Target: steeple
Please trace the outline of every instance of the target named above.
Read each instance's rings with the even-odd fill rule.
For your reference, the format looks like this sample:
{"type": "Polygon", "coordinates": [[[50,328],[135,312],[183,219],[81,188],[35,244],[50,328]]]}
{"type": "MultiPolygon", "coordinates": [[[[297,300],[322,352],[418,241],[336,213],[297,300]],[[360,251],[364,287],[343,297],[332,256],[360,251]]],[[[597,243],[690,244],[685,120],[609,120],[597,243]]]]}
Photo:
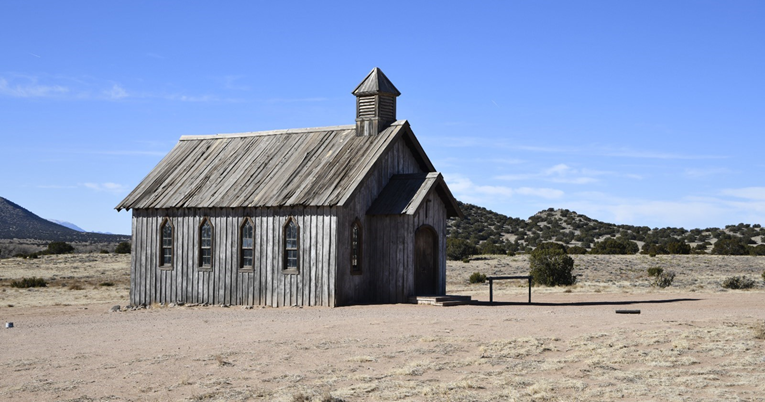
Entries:
{"type": "Polygon", "coordinates": [[[360,136],[367,135],[375,135],[382,131],[392,123],[396,121],[396,98],[401,94],[380,69],[375,67],[356,88],[352,92],[357,98],[356,135],[360,136]]]}

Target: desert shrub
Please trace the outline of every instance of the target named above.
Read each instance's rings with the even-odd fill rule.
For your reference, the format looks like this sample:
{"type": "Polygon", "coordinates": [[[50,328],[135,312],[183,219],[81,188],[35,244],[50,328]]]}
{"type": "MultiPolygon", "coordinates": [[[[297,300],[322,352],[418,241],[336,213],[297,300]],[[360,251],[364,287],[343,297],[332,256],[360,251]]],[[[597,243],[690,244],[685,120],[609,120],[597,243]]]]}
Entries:
{"type": "Polygon", "coordinates": [[[35,252],[34,253],[30,253],[27,257],[29,259],[37,259],[39,257],[39,253],[35,252]]]}
{"type": "Polygon", "coordinates": [[[99,286],[106,287],[111,287],[116,285],[112,282],[103,282],[99,284],[99,286]]]}
{"type": "Polygon", "coordinates": [[[535,251],[538,250],[542,251],[543,250],[560,250],[565,254],[567,254],[567,249],[565,245],[559,243],[553,242],[544,242],[535,247],[535,251]]]}
{"type": "Polygon", "coordinates": [[[682,241],[671,241],[666,244],[666,248],[669,254],[684,254],[682,255],[690,254],[692,248],[688,244],[682,241]]]}
{"type": "Polygon", "coordinates": [[[10,285],[11,287],[20,288],[47,287],[47,282],[42,278],[33,277],[29,278],[24,277],[20,280],[16,281],[12,281],[10,285]]]}
{"type": "Polygon", "coordinates": [[[109,254],[109,251],[104,249],[102,249],[98,252],[101,254],[109,254]]]}
{"type": "Polygon", "coordinates": [[[576,279],[572,273],[574,265],[574,260],[563,251],[557,248],[552,248],[548,249],[536,249],[532,251],[529,259],[530,265],[530,274],[535,284],[549,286],[570,285],[574,284],[576,279]]]}
{"type": "Polygon", "coordinates": [[[652,277],[656,277],[662,273],[664,272],[663,268],[659,267],[651,267],[647,269],[647,271],[648,275],[652,277]]]}
{"type": "Polygon", "coordinates": [[[587,254],[587,249],[583,247],[579,246],[570,246],[572,247],[568,247],[567,253],[571,255],[578,255],[587,254]]]}
{"type": "Polygon", "coordinates": [[[490,241],[484,241],[479,248],[480,254],[491,255],[505,254],[505,250],[502,246],[497,244],[490,241]]]}
{"type": "Polygon", "coordinates": [[[742,277],[738,276],[732,276],[734,277],[729,277],[725,279],[722,283],[722,287],[728,289],[752,289],[755,285],[755,281],[745,276],[742,277]]]}
{"type": "Polygon", "coordinates": [[[756,246],[751,246],[749,249],[750,254],[754,256],[765,256],[765,244],[760,244],[756,246]]]}
{"type": "Polygon", "coordinates": [[[762,276],[764,283],[765,281],[765,271],[763,271],[762,276]]]}
{"type": "Polygon", "coordinates": [[[508,250],[506,254],[511,257],[516,255],[515,251],[512,250],[508,250]]]}
{"type": "Polygon", "coordinates": [[[453,260],[463,260],[477,253],[475,245],[469,241],[452,237],[448,237],[447,240],[446,254],[448,259],[453,260]]]}
{"type": "Polygon", "coordinates": [[[639,250],[637,243],[623,238],[607,238],[602,241],[595,243],[590,253],[593,254],[636,254],[639,250]]]}
{"type": "Polygon", "coordinates": [[[711,252],[712,254],[725,255],[749,255],[749,247],[745,244],[738,238],[728,238],[726,239],[721,239],[714,243],[714,246],[711,252]]]}
{"type": "Polygon", "coordinates": [[[461,261],[464,263],[469,263],[470,261],[469,257],[464,257],[461,261]]]}
{"type": "Polygon", "coordinates": [[[673,281],[676,275],[673,271],[669,271],[659,273],[656,277],[655,276],[654,285],[661,288],[665,288],[671,286],[673,281]]]}
{"type": "Polygon", "coordinates": [[[68,288],[68,290],[73,290],[77,291],[79,290],[83,290],[83,288],[80,284],[76,283],[71,285],[68,288]]]}
{"type": "Polygon", "coordinates": [[[63,242],[50,242],[45,251],[46,254],[65,254],[73,252],[75,250],[73,246],[67,243],[63,242]]]}
{"type": "Polygon", "coordinates": [[[24,259],[28,257],[28,255],[23,253],[18,253],[13,255],[14,258],[20,258],[24,259]]]}
{"type": "Polygon", "coordinates": [[[474,272],[469,278],[469,282],[473,284],[478,283],[484,283],[486,280],[486,275],[478,272],[474,272]]]}
{"type": "Polygon", "coordinates": [[[115,253],[120,254],[127,254],[131,253],[131,244],[128,242],[120,242],[115,249],[115,253]]]}

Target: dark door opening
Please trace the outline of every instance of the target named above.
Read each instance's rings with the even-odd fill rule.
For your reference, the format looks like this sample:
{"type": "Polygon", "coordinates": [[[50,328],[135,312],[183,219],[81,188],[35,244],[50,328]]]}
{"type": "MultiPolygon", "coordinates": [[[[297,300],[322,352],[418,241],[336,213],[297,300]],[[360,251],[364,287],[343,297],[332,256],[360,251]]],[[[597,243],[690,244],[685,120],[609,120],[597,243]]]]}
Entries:
{"type": "Polygon", "coordinates": [[[436,295],[438,292],[438,240],[435,231],[430,227],[426,226],[422,226],[415,232],[415,295],[436,295]]]}

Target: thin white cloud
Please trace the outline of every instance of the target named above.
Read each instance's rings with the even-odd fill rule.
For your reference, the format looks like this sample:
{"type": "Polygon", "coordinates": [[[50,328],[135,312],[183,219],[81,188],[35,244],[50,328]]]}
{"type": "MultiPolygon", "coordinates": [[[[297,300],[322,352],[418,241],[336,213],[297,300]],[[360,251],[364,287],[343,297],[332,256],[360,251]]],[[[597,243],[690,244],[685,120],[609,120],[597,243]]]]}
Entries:
{"type": "Polygon", "coordinates": [[[107,192],[117,194],[125,192],[128,188],[126,186],[119,184],[110,182],[100,183],[93,183],[88,182],[80,184],[89,189],[100,192],[107,192]]]}
{"type": "Polygon", "coordinates": [[[721,192],[722,195],[725,195],[740,198],[754,200],[760,200],[765,201],[765,187],[745,187],[747,188],[731,189],[723,189],[721,192]]]}
{"type": "Polygon", "coordinates": [[[103,93],[110,99],[116,100],[121,99],[128,97],[128,93],[126,92],[124,88],[117,84],[114,84],[111,89],[107,90],[106,89],[103,93]]]}
{"type": "Polygon", "coordinates": [[[712,176],[724,174],[731,173],[731,170],[727,168],[686,168],[684,171],[684,175],[689,178],[697,179],[702,178],[706,178],[712,176]]]}
{"type": "Polygon", "coordinates": [[[329,98],[319,97],[314,97],[312,98],[274,98],[266,99],[265,102],[270,103],[283,103],[304,102],[323,102],[329,100],[329,98]]]}
{"type": "Polygon", "coordinates": [[[489,204],[491,200],[521,196],[525,196],[549,199],[557,199],[563,196],[564,192],[560,190],[549,188],[544,188],[526,187],[514,188],[505,186],[487,185],[482,185],[474,183],[470,178],[460,175],[448,175],[447,181],[450,188],[457,198],[469,202],[474,202],[483,205],[489,204]]]}
{"type": "Polygon", "coordinates": [[[90,77],[72,77],[53,75],[36,76],[16,73],[3,73],[0,77],[0,96],[19,98],[52,98],[64,100],[120,100],[128,98],[145,99],[158,99],[183,102],[236,102],[240,99],[222,98],[212,94],[196,95],[190,95],[178,93],[144,92],[127,89],[124,85],[111,81],[97,79],[90,77]]]}
{"type": "Polygon", "coordinates": [[[42,85],[33,80],[21,83],[9,83],[7,79],[0,77],[0,95],[19,98],[40,98],[61,96],[70,92],[69,88],[59,85],[42,85]]]}
{"type": "Polygon", "coordinates": [[[538,180],[542,180],[550,182],[566,184],[588,184],[600,181],[591,176],[608,174],[604,172],[582,169],[576,169],[564,164],[557,164],[540,172],[534,173],[514,174],[497,176],[496,179],[510,181],[538,180]]]}

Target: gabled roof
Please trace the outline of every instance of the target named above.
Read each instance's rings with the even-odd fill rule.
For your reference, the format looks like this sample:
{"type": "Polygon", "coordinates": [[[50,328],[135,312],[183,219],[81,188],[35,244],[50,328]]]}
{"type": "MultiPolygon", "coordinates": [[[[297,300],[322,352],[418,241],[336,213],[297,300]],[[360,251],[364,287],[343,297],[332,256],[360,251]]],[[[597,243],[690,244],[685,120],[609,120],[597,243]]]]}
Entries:
{"type": "Polygon", "coordinates": [[[118,205],[115,209],[182,208],[208,208],[304,206],[342,206],[356,191],[375,163],[398,138],[403,138],[424,171],[436,171],[411,131],[407,121],[403,120],[395,123],[375,136],[356,136],[354,125],[235,134],[199,136],[184,136],[135,189],[118,205]]]}
{"type": "Polygon", "coordinates": [[[379,68],[375,67],[354,90],[352,94],[356,96],[373,95],[384,93],[392,94],[398,96],[401,94],[383,72],[379,68]]]}
{"type": "Polygon", "coordinates": [[[440,173],[432,172],[431,173],[401,174],[392,176],[389,182],[375,200],[367,212],[368,215],[413,215],[430,192],[434,188],[446,207],[448,217],[463,217],[454,197],[451,194],[440,173]]]}

